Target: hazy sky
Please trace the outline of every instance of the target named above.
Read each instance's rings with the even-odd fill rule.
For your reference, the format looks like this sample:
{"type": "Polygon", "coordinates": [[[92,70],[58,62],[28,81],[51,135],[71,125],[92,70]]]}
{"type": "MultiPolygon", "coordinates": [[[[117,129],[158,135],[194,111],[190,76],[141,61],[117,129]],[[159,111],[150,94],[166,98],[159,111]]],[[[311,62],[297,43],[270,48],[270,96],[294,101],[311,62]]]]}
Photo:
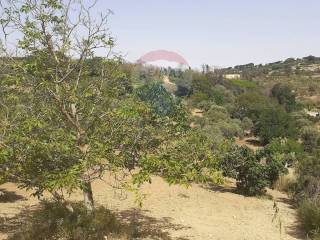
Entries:
{"type": "Polygon", "coordinates": [[[252,62],[257,63],[265,63],[285,59],[289,57],[302,57],[308,55],[320,56],[320,0],[205,0],[108,0],[101,0],[99,4],[99,10],[109,8],[115,12],[110,19],[110,28],[117,41],[118,49],[131,61],[135,61],[143,54],[153,50],[164,49],[179,53],[194,67],[198,67],[205,62],[210,65],[227,66],[252,62]]]}

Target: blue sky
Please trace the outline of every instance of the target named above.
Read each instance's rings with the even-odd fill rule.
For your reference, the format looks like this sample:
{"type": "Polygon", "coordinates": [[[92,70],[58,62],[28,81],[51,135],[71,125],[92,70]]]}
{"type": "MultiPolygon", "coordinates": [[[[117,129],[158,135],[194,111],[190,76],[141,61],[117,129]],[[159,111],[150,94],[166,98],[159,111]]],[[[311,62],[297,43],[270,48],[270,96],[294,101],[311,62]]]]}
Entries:
{"type": "Polygon", "coordinates": [[[117,41],[117,50],[121,51],[129,61],[135,61],[143,54],[153,50],[164,49],[177,52],[186,58],[192,67],[198,67],[203,63],[220,66],[230,66],[252,62],[257,63],[265,63],[285,59],[289,57],[302,57],[308,55],[320,56],[320,0],[263,0],[200,0],[196,1],[186,0],[100,0],[98,10],[110,9],[115,13],[110,18],[110,28],[117,41]]]}

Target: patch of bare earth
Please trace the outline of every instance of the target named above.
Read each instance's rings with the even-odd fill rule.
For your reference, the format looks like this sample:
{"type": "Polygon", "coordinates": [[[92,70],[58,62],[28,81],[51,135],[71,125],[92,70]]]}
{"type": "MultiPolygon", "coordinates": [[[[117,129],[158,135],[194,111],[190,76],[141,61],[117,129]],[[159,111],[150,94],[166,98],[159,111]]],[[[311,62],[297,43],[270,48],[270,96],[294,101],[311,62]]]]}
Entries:
{"type": "Polygon", "coordinates": [[[297,98],[298,100],[303,102],[304,101],[309,101],[315,103],[320,103],[320,95],[311,95],[313,96],[301,95],[303,96],[298,96],[297,98]]]}
{"type": "MultiPolygon", "coordinates": [[[[272,200],[247,197],[234,193],[234,183],[230,183],[224,186],[201,186],[195,184],[188,188],[177,186],[170,186],[159,177],[153,177],[151,184],[145,184],[141,191],[147,195],[141,210],[134,204],[135,196],[131,193],[116,191],[103,181],[96,181],[93,185],[94,195],[96,203],[107,207],[115,212],[121,220],[130,223],[134,222],[137,228],[139,239],[173,239],[210,240],[214,239],[239,240],[277,240],[281,239],[288,240],[298,239],[297,231],[296,212],[287,196],[277,191],[268,191],[278,203],[279,212],[274,220],[275,213],[272,200]],[[280,221],[282,227],[280,232],[280,221]]],[[[0,186],[0,188],[20,197],[13,198],[11,202],[0,202],[0,216],[9,218],[19,214],[23,209],[33,207],[38,204],[38,200],[29,196],[30,193],[17,189],[14,184],[8,183],[0,186]]],[[[82,193],[76,193],[71,196],[71,200],[82,200],[82,193]]],[[[0,239],[6,239],[6,228],[0,228],[0,239]]],[[[104,179],[108,182],[111,179],[104,179]]]]}
{"type": "Polygon", "coordinates": [[[246,146],[252,150],[255,151],[263,148],[263,144],[262,146],[258,138],[254,137],[245,137],[243,138],[237,138],[236,140],[236,144],[240,146],[246,146]]]}
{"type": "Polygon", "coordinates": [[[203,110],[197,108],[193,108],[192,110],[191,108],[191,115],[193,116],[202,118],[203,116],[203,110]]]}

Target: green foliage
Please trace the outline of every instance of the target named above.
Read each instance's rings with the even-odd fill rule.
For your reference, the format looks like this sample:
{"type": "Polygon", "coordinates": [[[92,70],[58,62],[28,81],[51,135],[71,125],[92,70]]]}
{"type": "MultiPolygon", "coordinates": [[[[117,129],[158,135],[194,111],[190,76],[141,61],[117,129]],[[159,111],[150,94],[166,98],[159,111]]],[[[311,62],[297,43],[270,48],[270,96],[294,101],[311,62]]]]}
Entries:
{"type": "Polygon", "coordinates": [[[305,151],[311,152],[313,149],[318,147],[320,142],[320,136],[319,132],[312,127],[303,127],[301,131],[301,137],[305,151]]]}
{"type": "Polygon", "coordinates": [[[254,134],[260,138],[263,143],[269,143],[273,138],[284,137],[288,137],[295,138],[298,132],[296,128],[295,123],[290,115],[281,107],[275,105],[275,106],[262,110],[260,115],[254,127],[254,134]]]}
{"type": "Polygon", "coordinates": [[[298,176],[297,183],[295,186],[295,199],[298,200],[299,207],[298,211],[300,220],[304,229],[309,235],[315,239],[318,239],[320,236],[320,160],[319,162],[320,153],[318,149],[314,149],[311,153],[307,153],[302,156],[298,164],[297,170],[298,176]]]}
{"type": "Polygon", "coordinates": [[[175,83],[177,87],[177,91],[175,93],[176,96],[180,97],[187,96],[191,93],[192,81],[193,74],[192,70],[184,70],[181,75],[177,77],[171,76],[170,77],[171,81],[175,83]]]}
{"type": "Polygon", "coordinates": [[[303,229],[313,238],[311,239],[319,239],[320,237],[320,196],[317,197],[313,199],[306,199],[302,201],[299,207],[298,211],[298,215],[300,220],[302,224],[303,229]]]}
{"type": "Polygon", "coordinates": [[[286,163],[291,163],[291,165],[294,160],[296,160],[297,156],[303,152],[303,146],[297,141],[293,139],[281,138],[275,138],[267,145],[265,147],[262,152],[264,156],[269,157],[273,155],[274,154],[281,154],[286,155],[286,163]]]}
{"type": "Polygon", "coordinates": [[[237,87],[249,89],[253,89],[257,87],[256,83],[255,83],[251,81],[245,80],[235,79],[231,79],[233,80],[229,80],[232,85],[237,87]]]}
{"type": "Polygon", "coordinates": [[[272,101],[266,97],[262,95],[257,92],[248,92],[239,96],[235,102],[236,106],[233,112],[233,116],[242,119],[246,116],[252,120],[254,125],[253,129],[253,133],[260,138],[262,142],[266,144],[272,140],[272,138],[283,137],[296,137],[297,131],[294,119],[280,106],[272,101]]]}
{"type": "Polygon", "coordinates": [[[235,100],[235,107],[233,111],[232,116],[235,118],[244,119],[242,118],[246,117],[250,118],[253,122],[254,124],[258,120],[262,111],[267,108],[271,105],[270,101],[267,97],[260,93],[256,91],[251,91],[242,94],[238,96],[235,100]]]}
{"type": "Polygon", "coordinates": [[[287,174],[288,172],[287,168],[286,167],[286,160],[284,155],[282,154],[276,153],[267,158],[266,163],[266,174],[268,182],[270,187],[273,187],[276,181],[279,179],[280,175],[287,174]]]}
{"type": "Polygon", "coordinates": [[[218,156],[220,156],[219,165],[219,169],[221,169],[223,173],[224,176],[233,178],[237,179],[239,167],[243,164],[243,157],[242,153],[244,150],[240,147],[238,146],[234,143],[230,141],[222,141],[222,142],[218,144],[217,148],[214,150],[218,152],[218,156]]]}
{"type": "Polygon", "coordinates": [[[135,93],[139,98],[141,100],[149,104],[156,114],[157,114],[162,117],[167,116],[171,117],[179,115],[180,114],[182,110],[182,106],[180,102],[176,99],[168,92],[166,90],[160,83],[149,83],[151,84],[144,85],[136,90],[135,93]]]}
{"type": "Polygon", "coordinates": [[[240,126],[241,124],[240,120],[232,119],[231,118],[228,112],[224,107],[216,105],[211,105],[209,109],[209,110],[204,113],[204,118],[201,123],[202,129],[206,129],[207,135],[213,138],[214,138],[214,131],[215,133],[217,128],[225,138],[230,138],[243,135],[243,131],[240,126]]]}
{"type": "MultiPolygon", "coordinates": [[[[312,127],[314,124],[312,120],[304,111],[296,111],[298,112],[293,112],[290,114],[293,119],[296,123],[298,129],[304,129],[306,127],[312,127]]],[[[301,134],[301,131],[300,132],[301,134]]]]}
{"type": "Polygon", "coordinates": [[[294,164],[294,163],[303,151],[301,144],[296,141],[292,139],[285,139],[277,138],[279,139],[274,139],[267,145],[266,145],[264,149],[258,152],[259,158],[266,159],[266,171],[267,179],[269,182],[269,184],[272,188],[280,176],[288,173],[287,167],[294,164]]]}
{"type": "Polygon", "coordinates": [[[166,179],[170,184],[174,184],[178,183],[187,185],[191,182],[199,182],[203,183],[205,182],[222,183],[222,176],[218,167],[218,156],[214,155],[211,150],[213,145],[212,141],[205,136],[195,131],[189,131],[176,139],[168,145],[163,146],[156,154],[152,154],[147,156],[141,161],[141,165],[143,168],[142,172],[153,172],[158,173],[166,179]]]}
{"type": "MultiPolygon", "coordinates": [[[[105,171],[123,171],[135,169],[152,170],[143,166],[143,159],[150,154],[156,156],[157,150],[184,133],[185,112],[181,104],[168,93],[161,85],[152,84],[142,87],[136,95],[132,94],[132,85],[127,73],[121,71],[122,60],[116,57],[112,59],[96,58],[94,54],[97,47],[107,49],[113,46],[113,41],[107,31],[107,16],[102,15],[100,20],[91,18],[97,24],[88,24],[90,11],[78,2],[71,2],[71,7],[63,2],[55,5],[43,0],[47,7],[41,7],[28,1],[22,5],[10,5],[4,17],[10,22],[14,16],[21,21],[19,24],[11,23],[20,34],[19,47],[27,56],[6,62],[6,73],[1,80],[0,111],[1,160],[0,171],[2,180],[11,180],[28,189],[33,189],[35,195],[40,196],[47,190],[60,200],[64,196],[56,196],[65,189],[69,193],[79,188],[86,194],[91,195],[90,183],[103,175],[105,171]],[[79,10],[78,15],[86,14],[74,28],[69,26],[70,22],[60,20],[71,17],[64,14],[70,14],[69,7],[79,10]],[[85,26],[91,34],[78,34],[85,26]],[[79,58],[74,58],[74,49],[77,49],[79,58]],[[75,35],[79,35],[77,39],[72,39],[75,35]],[[21,7],[20,11],[15,11],[21,7]]],[[[183,151],[177,152],[173,150],[176,158],[185,156],[183,151]]],[[[200,148],[196,148],[200,159],[204,149],[200,148]]],[[[93,201],[87,205],[89,210],[93,207],[93,201]]]]}
{"type": "Polygon", "coordinates": [[[296,107],[295,95],[290,87],[286,84],[277,83],[279,84],[275,84],[272,89],[271,92],[272,97],[276,98],[279,104],[284,106],[286,110],[290,112],[291,111],[295,109],[296,107]]]}
{"type": "Polygon", "coordinates": [[[16,229],[16,233],[8,239],[46,239],[50,240],[59,239],[97,240],[103,240],[107,237],[126,237],[122,232],[126,229],[117,221],[116,216],[104,207],[99,207],[89,214],[82,204],[72,204],[73,212],[68,210],[63,206],[58,203],[42,202],[40,209],[29,215],[27,220],[20,229],[16,229]]]}
{"type": "Polygon", "coordinates": [[[244,117],[242,120],[240,126],[241,124],[242,129],[247,131],[251,131],[253,127],[253,123],[251,119],[247,117],[244,117]]]}
{"type": "Polygon", "coordinates": [[[222,92],[218,89],[216,89],[212,82],[208,79],[206,75],[196,74],[193,76],[192,87],[192,93],[191,97],[195,105],[196,103],[203,101],[209,101],[216,103],[217,105],[221,105],[225,102],[225,98],[222,92]]]}
{"type": "Polygon", "coordinates": [[[241,153],[242,155],[243,161],[237,169],[238,174],[236,180],[237,178],[237,189],[242,193],[249,196],[260,195],[265,192],[265,188],[268,184],[265,168],[259,161],[259,158],[255,155],[253,151],[247,148],[243,148],[241,153]]]}
{"type": "Polygon", "coordinates": [[[319,158],[320,154],[319,150],[314,150],[313,153],[303,155],[299,162],[297,170],[298,174],[298,185],[296,190],[299,198],[303,199],[304,198],[312,198],[317,197],[320,193],[320,163],[319,158]]]}

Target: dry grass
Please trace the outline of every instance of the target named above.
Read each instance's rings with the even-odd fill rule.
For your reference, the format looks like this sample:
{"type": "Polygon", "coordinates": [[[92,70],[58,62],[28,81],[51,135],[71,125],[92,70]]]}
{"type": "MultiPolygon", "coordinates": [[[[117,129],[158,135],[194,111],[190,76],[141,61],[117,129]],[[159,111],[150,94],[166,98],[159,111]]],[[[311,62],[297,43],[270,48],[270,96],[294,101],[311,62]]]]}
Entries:
{"type": "MultiPolygon", "coordinates": [[[[258,239],[273,240],[279,240],[279,228],[272,220],[274,213],[272,200],[249,197],[245,197],[236,193],[234,182],[228,182],[228,186],[209,186],[193,185],[188,188],[177,186],[170,186],[159,177],[152,177],[152,184],[146,184],[141,188],[142,193],[147,195],[142,208],[138,208],[134,203],[135,195],[131,193],[116,191],[107,185],[112,180],[107,177],[102,181],[98,181],[93,184],[94,197],[97,204],[111,210],[120,222],[128,226],[135,239],[151,239],[174,240],[182,239],[199,240],[225,239],[232,240],[254,240],[258,239]]],[[[296,211],[285,194],[272,190],[270,194],[277,200],[282,218],[282,223],[284,228],[283,239],[287,240],[302,239],[296,234],[297,226],[296,211]]],[[[16,188],[14,184],[5,184],[0,188],[24,196],[26,200],[21,199],[14,202],[0,204],[0,216],[8,215],[12,218],[19,215],[25,209],[32,209],[30,205],[39,206],[38,200],[29,197],[29,193],[16,188]]],[[[77,192],[71,196],[70,201],[81,201],[82,194],[77,192]]],[[[0,229],[0,240],[4,235],[9,233],[0,229]]]]}
{"type": "Polygon", "coordinates": [[[278,191],[285,192],[290,192],[291,188],[296,181],[296,175],[293,168],[290,168],[288,174],[280,176],[279,178],[274,185],[274,188],[278,190],[278,191]]]}

